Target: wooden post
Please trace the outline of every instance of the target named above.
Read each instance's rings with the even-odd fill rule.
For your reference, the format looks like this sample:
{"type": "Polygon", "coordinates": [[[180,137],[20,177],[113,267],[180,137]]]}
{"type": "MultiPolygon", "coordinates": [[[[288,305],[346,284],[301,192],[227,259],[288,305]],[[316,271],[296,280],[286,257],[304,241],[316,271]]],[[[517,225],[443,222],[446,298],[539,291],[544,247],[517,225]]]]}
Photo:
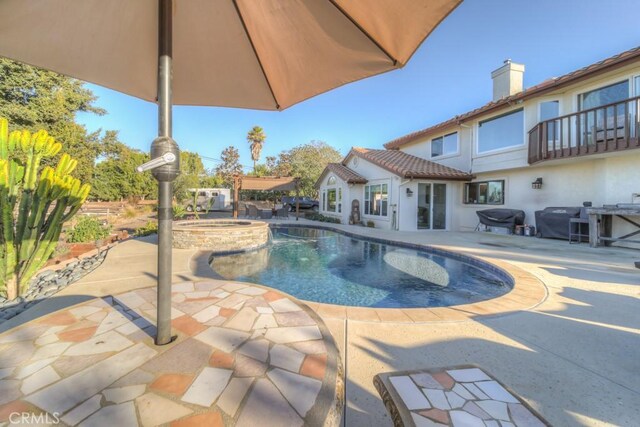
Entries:
{"type": "Polygon", "coordinates": [[[238,175],[234,175],[234,187],[233,208],[233,218],[236,219],[238,218],[239,202],[239,188],[240,178],[238,175]]]}
{"type": "Polygon", "coordinates": [[[296,221],[300,220],[299,219],[299,178],[297,178],[295,179],[296,199],[296,221]]]}
{"type": "MultiPolygon", "coordinates": [[[[613,237],[612,229],[613,221],[613,214],[609,215],[601,215],[601,230],[600,237],[606,237],[610,238],[613,237]]],[[[604,246],[611,246],[613,242],[612,240],[604,240],[604,246]]]]}
{"type": "Polygon", "coordinates": [[[598,247],[600,242],[599,241],[599,236],[600,232],[599,227],[598,215],[593,213],[589,213],[589,239],[590,247],[598,247]]]}

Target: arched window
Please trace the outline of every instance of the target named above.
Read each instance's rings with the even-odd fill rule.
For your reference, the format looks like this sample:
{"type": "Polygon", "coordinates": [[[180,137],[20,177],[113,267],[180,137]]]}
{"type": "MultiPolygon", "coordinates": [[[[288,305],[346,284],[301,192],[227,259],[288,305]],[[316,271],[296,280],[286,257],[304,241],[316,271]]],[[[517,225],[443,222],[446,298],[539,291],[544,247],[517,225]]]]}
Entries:
{"type": "Polygon", "coordinates": [[[327,185],[335,185],[336,183],[336,178],[333,176],[331,176],[328,180],[327,185]]]}

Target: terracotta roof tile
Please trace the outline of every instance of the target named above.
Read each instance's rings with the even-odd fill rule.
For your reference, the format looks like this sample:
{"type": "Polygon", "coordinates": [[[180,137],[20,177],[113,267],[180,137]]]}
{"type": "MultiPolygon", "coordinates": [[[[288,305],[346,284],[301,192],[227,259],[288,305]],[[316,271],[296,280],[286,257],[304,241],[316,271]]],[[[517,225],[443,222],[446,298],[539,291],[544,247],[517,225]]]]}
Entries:
{"type": "Polygon", "coordinates": [[[366,178],[363,177],[344,165],[339,163],[329,163],[316,182],[315,186],[319,187],[321,182],[325,177],[327,172],[331,171],[341,179],[346,182],[350,184],[364,184],[368,182],[366,178]]]}
{"type": "Polygon", "coordinates": [[[342,179],[348,183],[366,183],[367,179],[363,177],[347,167],[339,163],[328,163],[327,168],[333,172],[342,179]]]}
{"type": "Polygon", "coordinates": [[[560,77],[548,79],[537,85],[528,88],[513,95],[494,101],[488,103],[483,106],[435,125],[401,137],[386,143],[384,147],[388,149],[396,149],[417,139],[425,136],[430,135],[447,128],[486,113],[532,97],[541,95],[545,93],[562,87],[611,70],[616,67],[624,65],[640,58],[640,46],[639,46],[564,75],[560,77]]]}
{"type": "Polygon", "coordinates": [[[379,150],[354,147],[347,157],[354,155],[364,159],[403,178],[457,180],[467,181],[473,178],[471,174],[427,160],[396,150],[379,150]]]}

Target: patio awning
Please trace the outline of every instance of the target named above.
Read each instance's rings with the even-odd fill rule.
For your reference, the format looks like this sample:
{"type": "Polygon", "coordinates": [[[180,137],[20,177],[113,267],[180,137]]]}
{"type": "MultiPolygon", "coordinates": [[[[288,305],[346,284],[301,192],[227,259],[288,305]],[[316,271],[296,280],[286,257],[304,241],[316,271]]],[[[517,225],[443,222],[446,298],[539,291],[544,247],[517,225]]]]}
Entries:
{"type": "Polygon", "coordinates": [[[296,191],[298,178],[294,177],[262,177],[242,176],[238,176],[233,179],[237,179],[239,183],[238,190],[276,191],[296,191]]]}

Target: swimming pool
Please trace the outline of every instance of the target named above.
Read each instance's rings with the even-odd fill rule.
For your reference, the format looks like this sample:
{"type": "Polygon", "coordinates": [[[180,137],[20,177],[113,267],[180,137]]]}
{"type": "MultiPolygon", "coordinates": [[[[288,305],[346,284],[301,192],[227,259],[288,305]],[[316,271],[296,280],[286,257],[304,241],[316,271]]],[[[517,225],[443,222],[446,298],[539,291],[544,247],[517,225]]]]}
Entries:
{"type": "Polygon", "coordinates": [[[273,240],[270,246],[254,251],[230,255],[212,256],[210,265],[214,272],[221,278],[257,283],[281,290],[300,299],[323,303],[351,306],[397,308],[434,307],[450,306],[481,301],[497,297],[510,291],[513,285],[511,278],[499,269],[481,261],[460,255],[441,251],[410,248],[358,238],[323,229],[300,227],[273,228],[273,240]]]}

